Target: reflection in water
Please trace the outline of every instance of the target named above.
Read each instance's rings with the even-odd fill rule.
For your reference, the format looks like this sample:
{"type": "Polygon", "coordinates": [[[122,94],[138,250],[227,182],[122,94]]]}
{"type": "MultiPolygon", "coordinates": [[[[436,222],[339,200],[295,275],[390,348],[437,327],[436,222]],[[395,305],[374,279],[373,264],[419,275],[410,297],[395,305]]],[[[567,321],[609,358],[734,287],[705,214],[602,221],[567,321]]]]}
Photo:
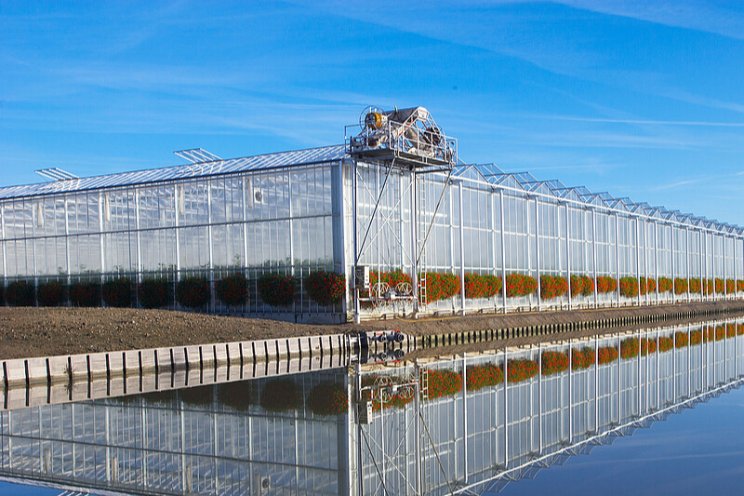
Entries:
{"type": "Polygon", "coordinates": [[[678,326],[513,349],[391,366],[356,365],[354,372],[343,369],[185,389],[171,392],[30,408],[0,413],[0,477],[110,492],[150,494],[468,494],[498,491],[505,483],[532,476],[535,472],[663,418],[677,409],[693,405],[740,383],[743,324],[732,320],[724,324],[678,326]]]}

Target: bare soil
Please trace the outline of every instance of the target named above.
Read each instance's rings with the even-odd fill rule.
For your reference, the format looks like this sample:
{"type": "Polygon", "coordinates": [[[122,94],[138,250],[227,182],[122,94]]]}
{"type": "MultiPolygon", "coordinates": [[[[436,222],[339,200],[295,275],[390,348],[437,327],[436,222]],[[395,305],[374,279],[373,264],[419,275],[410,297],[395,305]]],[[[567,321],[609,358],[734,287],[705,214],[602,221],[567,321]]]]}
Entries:
{"type": "Polygon", "coordinates": [[[217,316],[176,311],[108,308],[46,308],[0,307],[0,359],[21,358],[198,344],[341,333],[359,330],[394,329],[413,335],[437,334],[469,330],[498,329],[555,323],[578,322],[615,317],[654,314],[706,309],[718,309],[732,312],[744,309],[744,301],[606,309],[497,315],[481,315],[413,320],[391,320],[339,325],[307,325],[268,320],[217,316]]]}

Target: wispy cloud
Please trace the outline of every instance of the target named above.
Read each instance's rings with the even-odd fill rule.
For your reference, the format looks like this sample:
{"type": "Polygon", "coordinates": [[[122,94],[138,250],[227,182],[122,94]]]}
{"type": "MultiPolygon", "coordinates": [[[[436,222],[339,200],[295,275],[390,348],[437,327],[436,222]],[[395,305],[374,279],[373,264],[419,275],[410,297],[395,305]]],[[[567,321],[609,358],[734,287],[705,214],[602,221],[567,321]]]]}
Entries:
{"type": "Polygon", "coordinates": [[[595,123],[623,124],[640,125],[680,126],[687,127],[706,127],[739,128],[744,127],[744,122],[708,121],[667,120],[661,119],[604,118],[600,117],[587,117],[564,115],[537,115],[536,117],[565,121],[595,123]]]}
{"type": "Polygon", "coordinates": [[[556,0],[556,2],[577,8],[664,25],[707,32],[737,39],[744,39],[744,18],[740,9],[742,5],[735,2],[709,2],[690,0],[605,0],[601,1],[591,0],[556,0]]]}

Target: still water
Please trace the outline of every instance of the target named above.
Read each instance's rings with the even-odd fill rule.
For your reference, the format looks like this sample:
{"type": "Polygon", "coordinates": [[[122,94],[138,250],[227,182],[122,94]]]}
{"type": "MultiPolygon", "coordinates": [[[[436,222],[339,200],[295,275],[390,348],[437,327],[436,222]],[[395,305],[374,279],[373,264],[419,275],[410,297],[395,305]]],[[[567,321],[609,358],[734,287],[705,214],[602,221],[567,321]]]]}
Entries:
{"type": "Polygon", "coordinates": [[[744,320],[732,319],[699,324],[653,328],[515,348],[496,348],[479,352],[380,364],[349,363],[334,369],[120,397],[0,411],[0,484],[0,494],[59,494],[66,490],[104,494],[332,495],[557,494],[585,495],[738,493],[744,474],[744,392],[739,388],[744,364],[744,320]]]}

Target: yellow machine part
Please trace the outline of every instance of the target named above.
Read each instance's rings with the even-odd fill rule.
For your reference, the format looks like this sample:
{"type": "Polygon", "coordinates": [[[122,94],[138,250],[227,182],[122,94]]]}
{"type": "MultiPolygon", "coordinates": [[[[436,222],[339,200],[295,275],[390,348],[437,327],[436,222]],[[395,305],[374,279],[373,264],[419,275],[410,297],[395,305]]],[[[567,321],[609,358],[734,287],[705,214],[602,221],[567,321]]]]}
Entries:
{"type": "Polygon", "coordinates": [[[373,129],[378,129],[382,128],[383,124],[383,115],[379,112],[371,112],[367,114],[366,119],[367,126],[373,129]]]}

